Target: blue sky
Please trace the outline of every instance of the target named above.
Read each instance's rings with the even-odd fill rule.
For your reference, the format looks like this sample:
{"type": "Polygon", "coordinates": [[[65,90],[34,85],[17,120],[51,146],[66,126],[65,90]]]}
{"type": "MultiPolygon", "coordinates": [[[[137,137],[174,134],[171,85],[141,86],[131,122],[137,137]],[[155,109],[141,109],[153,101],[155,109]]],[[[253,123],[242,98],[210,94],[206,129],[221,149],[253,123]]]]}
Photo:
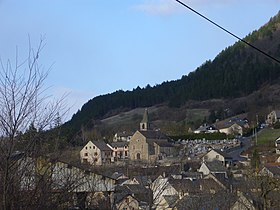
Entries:
{"type": "MultiPolygon", "coordinates": [[[[29,35],[35,48],[41,36],[45,37],[46,45],[39,60],[45,69],[52,68],[46,85],[51,87],[51,94],[56,97],[68,92],[67,104],[71,107],[70,116],[78,110],[88,100],[99,95],[113,92],[120,89],[125,90],[131,90],[137,86],[144,87],[148,84],[153,85],[180,78],[199,67],[202,63],[209,59],[213,59],[220,51],[236,42],[234,38],[204,20],[190,11],[184,8],[173,0],[31,0],[0,0],[0,53],[1,59],[14,58],[16,45],[21,55],[26,56],[28,45],[28,37],[29,35]]],[[[242,38],[264,24],[280,10],[280,0],[182,0],[187,4],[234,33],[242,38]]]]}

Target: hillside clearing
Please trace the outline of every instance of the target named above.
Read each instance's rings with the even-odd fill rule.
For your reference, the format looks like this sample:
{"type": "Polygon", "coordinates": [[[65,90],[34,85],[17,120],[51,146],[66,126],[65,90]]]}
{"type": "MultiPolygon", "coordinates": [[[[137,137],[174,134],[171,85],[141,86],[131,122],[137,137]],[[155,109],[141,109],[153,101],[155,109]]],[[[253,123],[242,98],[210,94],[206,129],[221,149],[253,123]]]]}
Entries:
{"type": "Polygon", "coordinates": [[[274,142],[280,135],[280,129],[264,128],[266,129],[264,129],[258,133],[257,138],[255,138],[251,139],[255,142],[257,142],[257,146],[269,146],[274,147],[274,142]]]}

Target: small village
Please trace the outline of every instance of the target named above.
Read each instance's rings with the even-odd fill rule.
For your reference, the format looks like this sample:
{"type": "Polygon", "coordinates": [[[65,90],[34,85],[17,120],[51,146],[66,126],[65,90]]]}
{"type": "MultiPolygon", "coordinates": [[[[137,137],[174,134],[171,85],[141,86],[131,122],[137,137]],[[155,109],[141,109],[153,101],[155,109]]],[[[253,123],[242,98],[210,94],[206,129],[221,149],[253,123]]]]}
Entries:
{"type": "MultiPolygon", "coordinates": [[[[126,132],[117,133],[109,144],[102,140],[89,140],[79,152],[80,163],[72,163],[66,159],[41,157],[37,159],[28,158],[22,162],[22,168],[28,161],[28,168],[21,181],[21,189],[29,188],[34,178],[32,174],[36,171],[43,176],[49,174],[52,181],[51,188],[57,192],[63,194],[67,200],[67,209],[116,209],[120,210],[127,209],[174,209],[178,210],[189,209],[230,209],[234,210],[247,209],[277,209],[280,204],[277,198],[279,192],[280,158],[273,160],[273,162],[261,161],[252,168],[253,156],[246,153],[253,143],[253,136],[243,137],[243,129],[249,128],[248,120],[233,118],[223,126],[205,125],[200,126],[194,133],[208,133],[223,132],[234,135],[236,138],[211,140],[203,139],[181,139],[177,141],[172,140],[158,129],[150,129],[148,109],[145,109],[142,120],[139,124],[139,129],[133,134],[126,132]],[[266,193],[264,197],[261,193],[266,193]]],[[[280,119],[280,112],[272,111],[267,118],[267,126],[274,124],[280,119]]],[[[280,154],[280,139],[275,139],[274,157],[280,154]]],[[[13,155],[15,160],[22,161],[21,153],[13,155]]]]}
{"type": "Polygon", "coordinates": [[[0,45],[0,210],[228,210],[280,210],[280,21],[279,0],[230,1],[182,0],[167,1],[163,0],[111,1],[52,1],[24,0],[20,1],[0,1],[1,26],[0,45]]]}

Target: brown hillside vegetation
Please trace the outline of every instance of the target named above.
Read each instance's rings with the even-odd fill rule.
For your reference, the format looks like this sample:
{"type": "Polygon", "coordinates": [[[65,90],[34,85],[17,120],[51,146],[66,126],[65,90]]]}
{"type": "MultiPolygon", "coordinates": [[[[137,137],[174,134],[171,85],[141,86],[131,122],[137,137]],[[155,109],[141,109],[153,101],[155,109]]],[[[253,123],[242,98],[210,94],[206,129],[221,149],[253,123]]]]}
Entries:
{"type": "MultiPolygon", "coordinates": [[[[211,110],[227,110],[225,118],[234,116],[240,114],[245,113],[253,125],[256,121],[256,115],[258,115],[260,121],[264,121],[267,114],[274,109],[280,109],[280,81],[271,85],[263,86],[260,90],[256,91],[248,96],[230,100],[228,99],[214,99],[203,101],[189,101],[183,106],[179,108],[173,108],[169,107],[165,104],[149,107],[148,106],[150,120],[154,128],[159,128],[164,132],[170,135],[181,135],[187,132],[189,128],[194,129],[200,125],[205,121],[207,121],[211,110]]],[[[137,130],[145,108],[138,108],[118,114],[102,120],[97,126],[98,129],[102,130],[104,135],[111,135],[118,131],[133,131],[137,130]]]]}

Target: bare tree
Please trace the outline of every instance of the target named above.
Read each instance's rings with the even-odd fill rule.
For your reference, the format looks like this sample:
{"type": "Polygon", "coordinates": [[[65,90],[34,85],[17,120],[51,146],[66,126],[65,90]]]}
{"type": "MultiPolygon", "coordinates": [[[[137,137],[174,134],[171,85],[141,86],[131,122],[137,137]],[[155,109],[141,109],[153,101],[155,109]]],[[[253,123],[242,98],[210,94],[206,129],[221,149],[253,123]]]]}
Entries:
{"type": "Polygon", "coordinates": [[[48,71],[43,71],[43,67],[39,63],[39,59],[41,52],[44,47],[44,41],[41,39],[36,50],[33,49],[29,40],[29,49],[28,54],[23,62],[19,61],[18,51],[16,49],[16,56],[14,62],[10,60],[4,63],[1,58],[0,85],[0,167],[1,187],[0,191],[1,197],[1,201],[0,199],[2,209],[12,209],[16,202],[14,194],[18,188],[18,173],[19,166],[17,159],[20,156],[26,156],[30,154],[34,151],[36,140],[33,135],[26,142],[20,152],[17,151],[21,135],[26,132],[31,124],[38,131],[43,131],[51,125],[54,124],[57,117],[57,113],[64,113],[66,110],[62,99],[54,101],[50,101],[50,97],[46,96],[46,90],[44,87],[44,83],[48,75],[48,71]]]}

